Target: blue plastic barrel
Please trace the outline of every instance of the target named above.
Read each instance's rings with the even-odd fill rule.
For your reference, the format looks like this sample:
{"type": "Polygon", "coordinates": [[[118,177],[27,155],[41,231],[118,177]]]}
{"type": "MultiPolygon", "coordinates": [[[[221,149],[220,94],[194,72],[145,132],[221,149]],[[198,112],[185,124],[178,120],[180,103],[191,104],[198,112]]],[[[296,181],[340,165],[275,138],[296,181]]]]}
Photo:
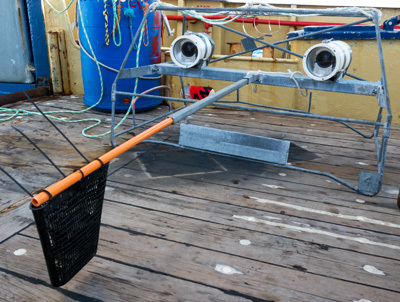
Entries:
{"type": "MultiPolygon", "coordinates": [[[[116,6],[120,1],[121,9],[120,18],[121,46],[116,46],[113,41],[113,11],[112,0],[106,0],[106,9],[108,13],[108,21],[109,45],[106,45],[105,32],[104,0],[79,0],[83,22],[79,19],[79,34],[82,47],[91,55],[86,35],[83,30],[84,26],[95,55],[98,61],[114,69],[119,69],[132,41],[129,20],[124,13],[128,6],[133,10],[134,16],[131,20],[133,35],[135,34],[144,14],[143,8],[151,4],[155,0],[116,0],[116,6]]],[[[161,51],[160,12],[149,13],[147,20],[147,27],[145,31],[140,51],[139,66],[161,63],[161,51]]],[[[81,50],[81,60],[84,91],[84,97],[83,101],[86,105],[91,106],[98,102],[101,91],[98,69],[95,62],[81,50]]],[[[111,88],[117,73],[102,66],[100,68],[103,79],[104,94],[102,100],[94,109],[105,111],[111,111],[112,106],[111,99],[111,88]]],[[[137,112],[152,109],[161,103],[160,99],[141,98],[136,103],[135,108],[137,112]]],[[[160,85],[160,79],[139,79],[137,94],[160,85]]],[[[115,107],[117,112],[127,112],[130,96],[117,95],[115,107]]],[[[134,92],[135,79],[118,80],[117,91],[134,92]]],[[[127,62],[125,68],[136,67],[137,50],[133,50],[127,62]]],[[[155,90],[152,95],[160,95],[160,90],[155,90]]],[[[118,33],[115,38],[118,44],[119,40],[118,33]]]]}

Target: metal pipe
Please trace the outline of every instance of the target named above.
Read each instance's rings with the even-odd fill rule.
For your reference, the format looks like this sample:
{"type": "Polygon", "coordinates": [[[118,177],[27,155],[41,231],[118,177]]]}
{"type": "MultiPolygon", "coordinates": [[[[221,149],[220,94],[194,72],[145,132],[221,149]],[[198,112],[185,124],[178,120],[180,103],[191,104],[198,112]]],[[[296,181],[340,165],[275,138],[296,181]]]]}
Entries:
{"type": "MultiPolygon", "coordinates": [[[[168,115],[181,109],[182,108],[177,108],[179,109],[172,110],[171,112],[167,112],[151,119],[141,123],[137,125],[135,125],[127,129],[121,131],[117,133],[115,133],[114,138],[118,136],[128,132],[146,125],[155,121],[158,119],[168,116],[168,115]]],[[[112,143],[113,147],[117,147],[116,146],[114,142],[112,143]]]]}
{"type": "Polygon", "coordinates": [[[121,71],[123,70],[132,51],[140,34],[140,32],[150,12],[150,9],[148,9],[145,13],[139,25],[134,37],[128,50],[122,63],[118,73],[114,81],[113,86],[116,85],[117,82],[120,76],[121,71]]]}
{"type": "MultiPolygon", "coordinates": [[[[167,90],[168,91],[168,95],[169,97],[171,96],[170,87],[166,85],[161,85],[159,86],[153,87],[141,93],[145,95],[149,93],[159,89],[163,89],[163,88],[167,90]]],[[[136,102],[140,99],[141,96],[137,96],[131,101],[132,107],[131,105],[132,113],[133,127],[135,124],[135,106],[136,102]]]]}
{"type": "MultiPolygon", "coordinates": [[[[271,110],[267,109],[259,108],[246,107],[246,110],[251,111],[256,111],[275,114],[280,115],[294,116],[312,118],[317,119],[334,121],[339,122],[343,122],[360,124],[367,125],[378,125],[382,126],[385,124],[372,121],[353,119],[327,116],[323,116],[315,114],[304,113],[294,112],[289,112],[277,110],[271,110]]],[[[244,109],[243,106],[234,105],[230,105],[220,104],[216,102],[214,105],[215,106],[226,108],[237,109],[244,109]]]]}
{"type": "MultiPolygon", "coordinates": [[[[232,21],[234,22],[243,23],[249,23],[258,25],[259,24],[268,24],[275,25],[292,26],[296,27],[299,26],[303,27],[306,26],[324,26],[341,25],[345,23],[340,23],[318,22],[307,22],[297,21],[275,20],[271,20],[259,19],[255,17],[253,18],[238,18],[232,21]]],[[[182,21],[184,18],[184,16],[178,15],[167,15],[168,20],[177,21],[182,21]]],[[[209,19],[211,20],[218,19],[222,19],[228,17],[227,15],[214,15],[212,16],[205,16],[205,19],[209,19]]],[[[199,19],[189,16],[185,16],[187,21],[194,21],[199,19]]],[[[233,17],[228,18],[233,20],[233,17]]]]}
{"type": "Polygon", "coordinates": [[[224,56],[221,57],[210,61],[210,64],[213,63],[223,60],[225,60],[232,57],[240,56],[240,55],[255,51],[255,50],[262,49],[267,47],[271,47],[268,45],[262,45],[262,46],[246,50],[232,54],[224,56]]]}
{"type": "MultiPolygon", "coordinates": [[[[112,115],[112,119],[114,119],[115,113],[116,94],[115,93],[117,87],[117,83],[121,76],[121,74],[134,47],[138,38],[139,38],[140,32],[145,23],[150,12],[150,9],[146,9],[148,10],[145,12],[140,24],[138,27],[134,37],[122,63],[120,68],[117,74],[111,87],[111,93],[112,115]]],[[[112,126],[110,133],[112,139],[114,136],[114,129],[112,126]]]]}
{"type": "Polygon", "coordinates": [[[198,7],[195,8],[191,7],[165,6],[159,6],[156,10],[173,11],[191,11],[195,9],[197,12],[218,13],[222,13],[229,12],[233,13],[237,15],[251,15],[255,14],[262,15],[263,13],[267,13],[270,15],[279,15],[283,13],[287,13],[296,14],[297,16],[306,15],[326,16],[351,17],[365,17],[365,11],[351,10],[339,8],[327,10],[328,9],[309,9],[289,8],[267,7],[254,7],[252,8],[248,7],[226,8],[198,7]]]}
{"type": "MultiPolygon", "coordinates": [[[[178,122],[192,114],[198,111],[215,102],[219,99],[227,95],[232,92],[237,90],[241,87],[253,82],[257,80],[257,76],[248,75],[245,79],[240,80],[221,90],[199,101],[193,102],[195,101],[187,100],[193,104],[192,105],[179,110],[174,111],[169,117],[173,119],[174,123],[178,122]]],[[[187,102],[181,99],[168,97],[160,97],[158,98],[173,100],[177,100],[183,102],[187,102]]],[[[120,132],[111,137],[111,142],[115,147],[114,141],[114,137],[123,133],[124,132],[120,132]]],[[[144,94],[140,96],[138,93],[138,97],[150,97],[144,94]]],[[[135,127],[125,130],[125,132],[129,131],[135,127]]],[[[137,95],[132,93],[131,95],[137,95]]]]}
{"type": "MultiPolygon", "coordinates": [[[[169,86],[164,85],[160,85],[152,88],[143,92],[142,91],[142,95],[138,95],[132,100],[132,104],[131,108],[132,112],[132,122],[133,126],[129,129],[115,134],[115,131],[112,131],[111,139],[111,143],[113,147],[116,147],[114,140],[115,137],[122,134],[135,128],[135,109],[134,107],[137,100],[144,95],[148,96],[146,95],[149,93],[162,88],[167,89],[168,93],[168,96],[170,96],[170,90],[169,86]]],[[[115,130],[114,126],[115,122],[115,115],[112,115],[111,124],[111,129],[115,130]]],[[[154,97],[153,94],[152,97],[154,97]]]]}
{"type": "MultiPolygon", "coordinates": [[[[272,20],[260,19],[256,17],[251,18],[238,18],[233,20],[233,22],[242,23],[249,23],[257,25],[260,24],[276,25],[287,26],[299,27],[314,26],[329,26],[344,25],[347,23],[323,22],[297,21],[279,20],[272,20]]],[[[176,15],[167,15],[168,20],[177,21],[182,21],[184,16],[176,15]]],[[[228,15],[214,15],[212,16],[205,16],[205,19],[210,19],[210,20],[226,18],[228,15]]],[[[186,20],[191,21],[195,21],[199,19],[190,16],[186,16],[186,20]]],[[[394,29],[400,29],[400,26],[395,26],[394,29]]],[[[234,19],[231,16],[230,19],[234,19]]]]}
{"type": "MultiPolygon", "coordinates": [[[[378,170],[380,175],[380,179],[382,179],[386,157],[388,140],[390,133],[392,119],[392,115],[390,101],[388,93],[388,86],[387,82],[386,71],[384,62],[383,51],[380,29],[379,24],[379,20],[377,15],[375,15],[374,20],[379,57],[382,78],[381,79],[382,84],[383,88],[383,92],[385,93],[385,97],[384,104],[380,104],[380,106],[385,108],[387,112],[386,117],[384,128],[381,141],[381,146],[379,151],[378,162],[378,170]]],[[[379,186],[381,187],[383,181],[380,181],[379,186]]]]}
{"type": "MultiPolygon", "coordinates": [[[[270,113],[281,115],[288,115],[306,117],[310,118],[326,120],[330,120],[338,122],[351,123],[379,126],[384,126],[386,123],[371,121],[337,117],[325,116],[306,112],[306,111],[292,109],[288,109],[280,107],[268,106],[261,106],[258,104],[252,104],[254,103],[240,101],[239,103],[274,109],[279,109],[277,110],[270,110],[261,108],[257,108],[245,106],[224,104],[220,102],[225,102],[238,103],[237,101],[215,101],[213,105],[216,106],[225,108],[238,109],[261,112],[270,113]]],[[[170,101],[182,102],[193,103],[197,103],[198,101],[188,99],[184,100],[180,98],[170,97],[160,97],[159,98],[163,100],[170,101]]],[[[135,96],[140,94],[120,92],[115,92],[118,94],[125,94],[135,96]]],[[[150,98],[155,97],[153,96],[141,95],[141,97],[150,98]]]]}

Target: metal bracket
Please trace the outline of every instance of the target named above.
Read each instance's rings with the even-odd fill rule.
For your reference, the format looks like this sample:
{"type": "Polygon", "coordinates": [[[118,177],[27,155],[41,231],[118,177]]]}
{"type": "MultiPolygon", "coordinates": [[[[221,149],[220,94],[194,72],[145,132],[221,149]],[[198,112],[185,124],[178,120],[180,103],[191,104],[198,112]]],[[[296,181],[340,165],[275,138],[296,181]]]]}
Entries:
{"type": "Polygon", "coordinates": [[[248,51],[252,49],[256,49],[257,47],[255,42],[254,39],[252,39],[247,37],[242,39],[241,38],[241,42],[245,50],[248,51]]]}
{"type": "Polygon", "coordinates": [[[260,82],[259,79],[262,72],[263,71],[257,70],[259,71],[249,71],[244,78],[247,79],[248,79],[248,84],[254,83],[258,83],[260,82]]]}
{"type": "Polygon", "coordinates": [[[378,105],[383,108],[387,109],[387,96],[384,90],[383,81],[382,77],[380,80],[381,84],[382,85],[378,88],[377,95],[378,101],[378,105]]]}
{"type": "Polygon", "coordinates": [[[50,85],[51,79],[48,77],[41,77],[36,79],[36,83],[37,87],[43,87],[48,88],[50,89],[52,85],[50,85]]]}
{"type": "Polygon", "coordinates": [[[380,191],[380,190],[382,183],[382,174],[363,171],[360,172],[360,173],[358,189],[360,192],[365,192],[375,194],[380,191]]]}

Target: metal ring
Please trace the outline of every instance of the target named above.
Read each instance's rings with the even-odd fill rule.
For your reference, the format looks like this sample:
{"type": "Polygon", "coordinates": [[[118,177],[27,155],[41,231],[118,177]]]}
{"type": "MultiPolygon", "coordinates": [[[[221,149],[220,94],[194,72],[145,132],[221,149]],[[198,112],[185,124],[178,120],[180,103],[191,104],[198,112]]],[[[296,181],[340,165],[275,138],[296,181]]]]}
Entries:
{"type": "Polygon", "coordinates": [[[77,169],[73,172],[75,172],[79,171],[81,174],[83,179],[85,176],[82,170],[81,169],[77,169]]]}
{"type": "Polygon", "coordinates": [[[101,165],[101,167],[105,165],[103,161],[99,158],[94,159],[98,161],[99,161],[101,165]]]}
{"type": "Polygon", "coordinates": [[[45,189],[41,191],[45,193],[49,196],[49,199],[52,199],[53,197],[51,193],[45,189]]]}

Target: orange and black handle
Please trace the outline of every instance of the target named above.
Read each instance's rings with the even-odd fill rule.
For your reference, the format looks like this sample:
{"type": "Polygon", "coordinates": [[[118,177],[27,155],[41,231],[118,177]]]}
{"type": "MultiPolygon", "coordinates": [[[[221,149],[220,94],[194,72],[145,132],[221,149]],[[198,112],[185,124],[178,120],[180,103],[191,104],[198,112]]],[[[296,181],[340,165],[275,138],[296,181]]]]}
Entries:
{"type": "Polygon", "coordinates": [[[34,196],[31,201],[33,205],[37,207],[48,201],[52,196],[55,196],[76,183],[83,178],[92,173],[98,169],[104,164],[109,162],[116,157],[120,155],[139,143],[148,138],[159,131],[172,124],[173,124],[174,120],[170,117],[142,132],[136,136],[127,141],[96,159],[58,182],[48,187],[40,193],[34,196]]]}

